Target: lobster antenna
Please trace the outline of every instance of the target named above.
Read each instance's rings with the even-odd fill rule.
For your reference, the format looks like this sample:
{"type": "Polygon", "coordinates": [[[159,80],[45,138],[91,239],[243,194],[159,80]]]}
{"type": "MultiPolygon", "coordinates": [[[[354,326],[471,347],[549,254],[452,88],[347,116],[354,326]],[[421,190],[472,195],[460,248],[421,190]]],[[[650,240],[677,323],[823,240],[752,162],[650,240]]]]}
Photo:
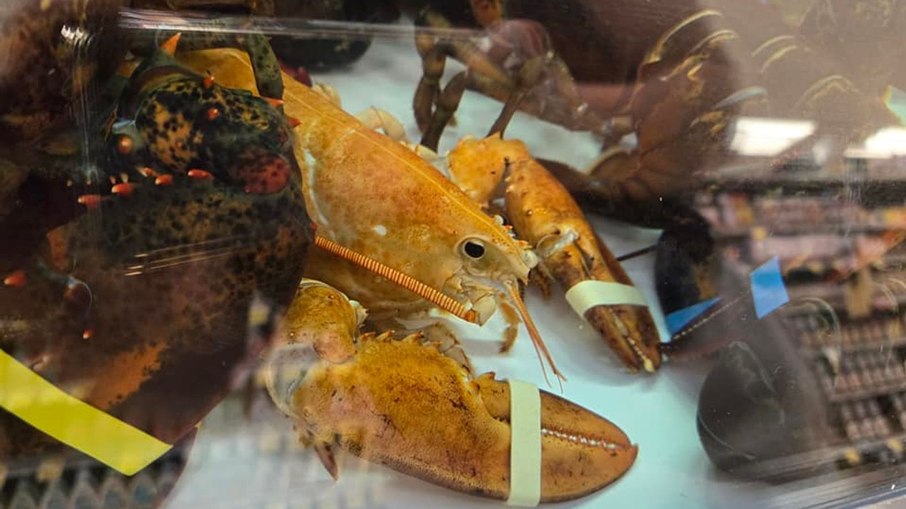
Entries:
{"type": "Polygon", "coordinates": [[[462,319],[477,324],[477,313],[473,310],[467,310],[461,303],[424,283],[398,270],[385,265],[380,262],[360,253],[356,252],[317,234],[314,241],[316,246],[367,270],[383,277],[400,286],[433,303],[442,309],[462,319]]]}
{"type": "Polygon", "coordinates": [[[555,364],[552,356],[542,338],[536,326],[530,316],[515,284],[508,281],[505,286],[528,332],[540,360],[545,380],[550,386],[547,376],[542,358],[546,360],[553,373],[557,378],[562,393],[562,382],[566,380],[565,376],[558,369],[555,364]]]}

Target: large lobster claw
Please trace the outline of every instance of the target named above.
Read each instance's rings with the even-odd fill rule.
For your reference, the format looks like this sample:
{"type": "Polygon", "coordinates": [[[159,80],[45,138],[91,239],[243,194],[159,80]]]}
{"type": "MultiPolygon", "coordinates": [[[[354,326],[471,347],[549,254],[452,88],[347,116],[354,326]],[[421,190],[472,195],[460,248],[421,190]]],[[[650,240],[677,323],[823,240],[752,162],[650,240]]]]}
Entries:
{"type": "MultiPolygon", "coordinates": [[[[420,333],[396,341],[388,334],[365,333],[358,338],[356,354],[339,362],[321,361],[309,368],[295,383],[284,406],[295,418],[304,443],[314,446],[333,476],[338,473],[332,450],[337,446],[358,456],[451,489],[505,500],[510,492],[511,466],[510,391],[508,383],[497,381],[491,372],[473,379],[462,363],[445,354],[440,344],[425,341],[420,333]]],[[[540,502],[574,499],[603,488],[626,472],[637,456],[637,448],[617,426],[588,410],[540,390],[541,414],[540,502]]],[[[332,298],[345,300],[345,296],[335,291],[332,298]]],[[[310,337],[320,337],[316,330],[310,337]]],[[[342,306],[330,306],[339,311],[342,306]]]]}

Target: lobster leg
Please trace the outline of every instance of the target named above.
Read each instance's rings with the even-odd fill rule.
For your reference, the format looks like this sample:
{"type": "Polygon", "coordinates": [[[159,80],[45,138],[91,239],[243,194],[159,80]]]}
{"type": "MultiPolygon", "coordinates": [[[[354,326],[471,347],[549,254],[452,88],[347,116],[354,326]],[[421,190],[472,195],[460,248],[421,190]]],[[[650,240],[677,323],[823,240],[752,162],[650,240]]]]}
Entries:
{"type": "MultiPolygon", "coordinates": [[[[423,75],[419,82],[414,99],[414,106],[416,121],[420,129],[424,132],[432,122],[433,111],[441,97],[440,80],[444,71],[446,58],[450,56],[464,63],[471,73],[487,76],[491,83],[498,83],[509,89],[511,83],[507,73],[474,44],[456,36],[446,39],[423,29],[416,34],[416,47],[422,59],[423,75]]],[[[437,29],[450,29],[451,25],[445,17],[429,9],[425,9],[417,16],[416,25],[437,29]]],[[[455,96],[458,83],[451,91],[451,99],[455,96]]],[[[447,123],[445,122],[439,128],[441,132],[447,123]]],[[[458,104],[457,98],[453,110],[458,104]]]]}
{"type": "Polygon", "coordinates": [[[440,80],[445,68],[446,56],[442,48],[438,47],[434,39],[430,34],[416,34],[416,47],[421,57],[423,72],[416,89],[413,101],[414,116],[419,129],[424,133],[427,129],[431,122],[433,109],[440,92],[440,80]]]}
{"type": "Polygon", "coordinates": [[[466,87],[468,76],[466,71],[458,74],[448,82],[442,93],[437,96],[436,101],[436,106],[432,116],[426,125],[422,130],[424,134],[419,144],[432,150],[436,151],[439,145],[439,141],[443,131],[450,122],[459,104],[466,87]]]}
{"type": "MultiPolygon", "coordinates": [[[[435,108],[429,124],[425,130],[420,144],[433,150],[437,150],[442,132],[452,119],[466,88],[475,88],[480,86],[480,76],[468,71],[455,75],[444,88],[442,93],[437,96],[435,108]]],[[[531,88],[531,84],[537,80],[540,63],[535,59],[523,66],[520,70],[520,75],[516,85],[512,88],[505,100],[503,108],[487,134],[503,133],[515,113],[525,99],[531,88]]]]}
{"type": "Polygon", "coordinates": [[[512,117],[527,97],[532,87],[542,79],[542,75],[545,65],[548,60],[553,60],[553,55],[541,57],[534,57],[525,62],[519,69],[515,86],[511,91],[505,102],[502,111],[489,130],[488,135],[498,133],[502,136],[512,117]]]}
{"type": "MultiPolygon", "coordinates": [[[[520,110],[574,129],[601,131],[603,123],[587,106],[576,88],[568,67],[553,51],[546,30],[538,23],[525,20],[483,19],[481,24],[486,28],[488,48],[481,48],[470,42],[456,39],[445,41],[426,33],[417,35],[416,45],[422,58],[424,74],[418,86],[414,102],[415,114],[419,127],[425,135],[422,144],[433,148],[458,105],[462,90],[466,88],[477,90],[504,103],[504,108],[488,134],[503,132],[515,111],[520,110]],[[439,83],[447,55],[467,65],[465,76],[458,75],[450,91],[441,93],[439,83]]],[[[417,19],[420,25],[436,28],[450,28],[450,23],[440,14],[426,9],[417,19]]]]}

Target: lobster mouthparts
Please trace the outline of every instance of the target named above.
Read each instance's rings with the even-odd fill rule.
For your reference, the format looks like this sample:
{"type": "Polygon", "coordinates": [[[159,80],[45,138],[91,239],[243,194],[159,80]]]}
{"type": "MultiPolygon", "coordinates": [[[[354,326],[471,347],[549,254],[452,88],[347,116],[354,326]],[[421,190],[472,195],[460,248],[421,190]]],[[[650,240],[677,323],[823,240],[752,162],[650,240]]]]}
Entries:
{"type": "MultiPolygon", "coordinates": [[[[364,459],[385,464],[394,469],[455,490],[506,500],[510,491],[510,391],[508,383],[495,380],[492,372],[471,380],[465,367],[441,353],[437,346],[423,343],[418,334],[396,342],[386,334],[360,336],[357,356],[341,364],[322,363],[307,372],[294,394],[294,406],[303,442],[313,443],[327,466],[336,472],[330,449],[335,444],[364,459]]],[[[636,459],[637,448],[618,427],[589,410],[541,390],[541,502],[570,500],[604,488],[625,473],[636,459]]]]}

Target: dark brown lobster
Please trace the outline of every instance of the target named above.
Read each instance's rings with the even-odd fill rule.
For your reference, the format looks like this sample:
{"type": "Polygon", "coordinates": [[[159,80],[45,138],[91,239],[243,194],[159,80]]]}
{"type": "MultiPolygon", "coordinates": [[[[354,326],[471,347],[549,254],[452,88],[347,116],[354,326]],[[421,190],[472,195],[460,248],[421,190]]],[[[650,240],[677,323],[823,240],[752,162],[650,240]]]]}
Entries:
{"type": "Polygon", "coordinates": [[[891,1],[821,2],[813,6],[801,27],[787,25],[780,11],[759,2],[702,0],[643,3],[613,0],[564,2],[474,0],[469,3],[427,2],[411,12],[419,24],[434,27],[484,27],[487,37],[481,41],[425,31],[418,34],[416,44],[423,57],[424,75],[416,92],[415,107],[426,145],[435,146],[465,87],[475,89],[505,102],[503,113],[490,130],[502,132],[514,110],[522,110],[572,129],[590,130],[603,136],[603,154],[590,165],[590,179],[560,167],[553,167],[582,202],[608,214],[645,223],[650,215],[647,204],[688,196],[711,170],[735,156],[730,145],[737,117],[744,116],[800,119],[816,122],[817,128],[811,139],[830,134],[842,144],[863,138],[883,126],[899,123],[882,101],[883,87],[896,80],[896,66],[867,64],[865,58],[835,58],[878,53],[848,49],[858,34],[879,32],[875,44],[892,35],[903,8],[891,1]],[[468,69],[451,80],[441,93],[440,78],[448,55],[466,63],[468,69]]]}

